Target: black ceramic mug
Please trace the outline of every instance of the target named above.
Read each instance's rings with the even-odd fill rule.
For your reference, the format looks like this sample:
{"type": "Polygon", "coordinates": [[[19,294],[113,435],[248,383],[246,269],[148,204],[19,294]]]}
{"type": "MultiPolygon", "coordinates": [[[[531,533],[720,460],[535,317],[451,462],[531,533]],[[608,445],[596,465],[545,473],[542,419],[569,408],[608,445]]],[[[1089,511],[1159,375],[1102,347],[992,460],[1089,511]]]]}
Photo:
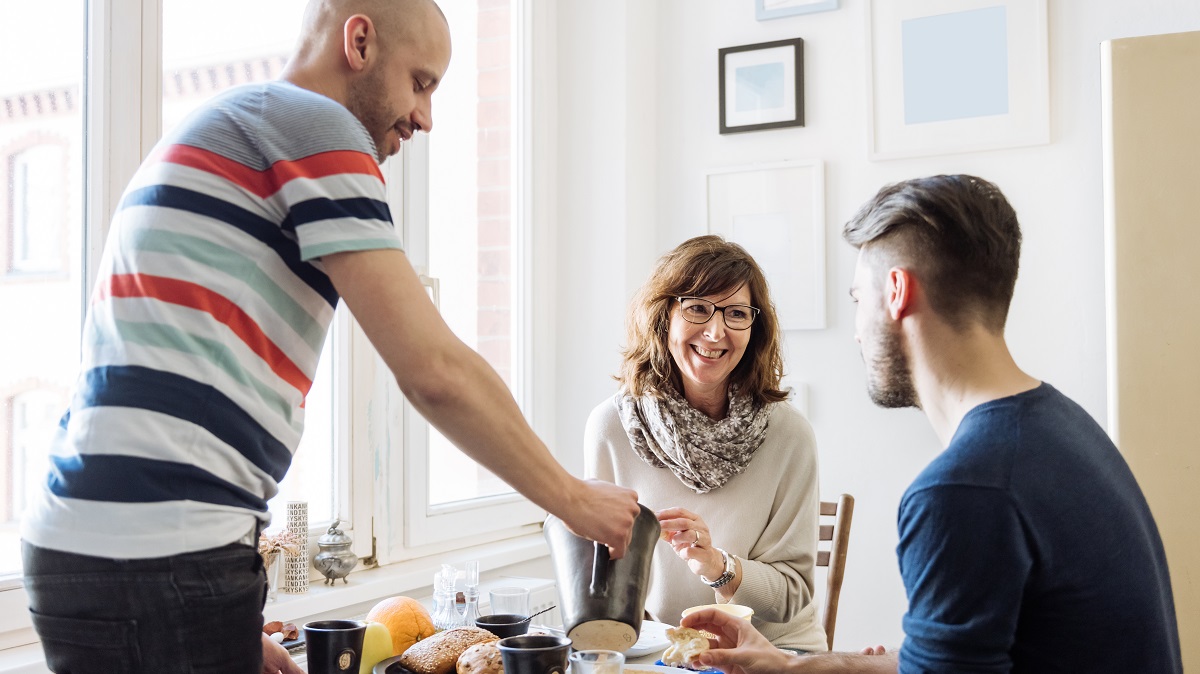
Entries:
{"type": "Polygon", "coordinates": [[[367,624],[361,621],[351,620],[322,620],[308,623],[304,625],[308,670],[309,674],[358,674],[367,624]]]}
{"type": "Polygon", "coordinates": [[[546,520],[544,530],[555,569],[564,628],[578,650],[602,649],[624,652],[637,642],[642,622],[654,549],[659,539],[661,528],[654,513],[642,505],[635,521],[629,547],[622,559],[610,560],[607,546],[578,537],[568,529],[562,521],[552,516],[546,520]]]}
{"type": "Polygon", "coordinates": [[[566,672],[569,654],[572,643],[571,639],[549,635],[525,635],[503,638],[498,643],[505,674],[562,674],[566,672]]]}

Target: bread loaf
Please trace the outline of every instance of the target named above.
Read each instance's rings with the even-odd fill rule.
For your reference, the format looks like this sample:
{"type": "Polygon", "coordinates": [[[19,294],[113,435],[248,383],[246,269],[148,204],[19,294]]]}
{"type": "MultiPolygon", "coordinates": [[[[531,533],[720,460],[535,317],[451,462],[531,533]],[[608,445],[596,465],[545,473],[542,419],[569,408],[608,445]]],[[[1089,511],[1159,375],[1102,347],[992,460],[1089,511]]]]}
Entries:
{"type": "Polygon", "coordinates": [[[470,647],[476,644],[498,641],[498,637],[486,630],[475,627],[466,626],[454,628],[437,633],[414,644],[401,655],[400,664],[415,674],[454,674],[459,657],[470,647]]]}
{"type": "Polygon", "coordinates": [[[504,670],[501,653],[498,646],[498,642],[486,642],[470,646],[459,658],[456,666],[457,674],[504,674],[504,670]]]}

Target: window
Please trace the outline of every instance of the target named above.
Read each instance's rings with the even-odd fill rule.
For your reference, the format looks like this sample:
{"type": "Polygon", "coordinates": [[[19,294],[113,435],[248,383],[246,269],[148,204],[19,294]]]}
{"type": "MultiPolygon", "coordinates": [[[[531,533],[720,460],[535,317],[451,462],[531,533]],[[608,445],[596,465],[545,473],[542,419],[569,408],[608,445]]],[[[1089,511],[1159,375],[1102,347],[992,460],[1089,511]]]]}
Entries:
{"type": "MultiPolygon", "coordinates": [[[[429,136],[429,275],[439,279],[442,314],[461,339],[484,356],[512,389],[522,386],[521,354],[514,352],[514,333],[519,324],[521,306],[515,299],[513,225],[511,217],[513,138],[510,124],[514,82],[509,65],[511,10],[510,2],[493,2],[481,7],[474,3],[451,4],[447,9],[458,58],[469,65],[458,73],[453,73],[439,90],[437,134],[429,136]]],[[[429,503],[430,507],[512,492],[508,486],[467,458],[439,433],[430,436],[429,503]]]]}
{"type": "MultiPolygon", "coordinates": [[[[417,203],[406,203],[405,226],[409,258],[428,278],[443,317],[459,337],[486,358],[507,383],[528,418],[532,416],[530,334],[532,302],[529,290],[531,227],[528,203],[528,103],[530,92],[527,64],[529,9],[522,0],[480,0],[441,4],[451,27],[454,54],[451,69],[434,98],[434,134],[420,136],[406,151],[405,194],[417,203]]],[[[391,545],[407,550],[468,535],[484,538],[499,537],[524,524],[537,523],[545,516],[492,474],[475,464],[409,409],[404,489],[406,509],[404,546],[391,545]]]]}
{"type": "Polygon", "coordinates": [[[3,3],[0,7],[0,310],[5,318],[0,334],[0,591],[20,572],[19,522],[30,492],[42,484],[49,440],[65,408],[67,393],[75,379],[78,367],[83,288],[83,121],[81,93],[84,75],[83,46],[84,4],[70,0],[50,0],[45,4],[3,3]],[[60,38],[54,50],[44,50],[36,32],[28,28],[52,15],[60,38]]]}
{"type": "Polygon", "coordinates": [[[69,179],[65,144],[47,143],[34,146],[9,156],[10,205],[9,212],[11,249],[9,267],[10,273],[41,273],[61,271],[65,262],[63,258],[67,213],[65,200],[67,183],[69,179]]]}
{"type": "Polygon", "coordinates": [[[6,506],[7,522],[17,522],[24,510],[33,489],[37,487],[45,477],[48,463],[47,451],[58,420],[65,406],[65,391],[44,388],[29,391],[13,397],[11,404],[11,469],[8,488],[9,496],[6,506]]]}

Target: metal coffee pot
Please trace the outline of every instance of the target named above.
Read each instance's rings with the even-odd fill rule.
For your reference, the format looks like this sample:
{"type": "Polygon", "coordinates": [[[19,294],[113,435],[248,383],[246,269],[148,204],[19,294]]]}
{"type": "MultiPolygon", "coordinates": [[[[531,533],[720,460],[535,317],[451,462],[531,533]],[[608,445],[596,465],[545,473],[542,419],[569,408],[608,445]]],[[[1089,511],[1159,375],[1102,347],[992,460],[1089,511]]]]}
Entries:
{"type": "Polygon", "coordinates": [[[622,559],[610,560],[607,546],[575,536],[558,517],[551,516],[545,521],[544,534],[548,543],[556,576],[560,610],[567,635],[576,650],[603,649],[624,652],[637,642],[643,618],[652,558],[661,529],[654,512],[642,505],[635,522],[629,547],[622,559]]]}

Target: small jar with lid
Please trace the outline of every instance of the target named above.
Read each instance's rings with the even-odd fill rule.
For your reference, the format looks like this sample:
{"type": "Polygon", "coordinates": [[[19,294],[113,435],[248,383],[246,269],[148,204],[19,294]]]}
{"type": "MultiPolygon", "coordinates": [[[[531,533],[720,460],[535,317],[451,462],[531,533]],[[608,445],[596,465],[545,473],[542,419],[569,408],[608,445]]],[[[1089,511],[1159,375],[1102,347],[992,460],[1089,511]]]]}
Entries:
{"type": "Polygon", "coordinates": [[[326,577],[325,584],[333,584],[340,577],[347,584],[346,577],[358,563],[358,558],[351,549],[352,539],[337,527],[341,520],[335,520],[326,533],[318,538],[317,544],[319,551],[314,560],[314,567],[326,577]]]}

